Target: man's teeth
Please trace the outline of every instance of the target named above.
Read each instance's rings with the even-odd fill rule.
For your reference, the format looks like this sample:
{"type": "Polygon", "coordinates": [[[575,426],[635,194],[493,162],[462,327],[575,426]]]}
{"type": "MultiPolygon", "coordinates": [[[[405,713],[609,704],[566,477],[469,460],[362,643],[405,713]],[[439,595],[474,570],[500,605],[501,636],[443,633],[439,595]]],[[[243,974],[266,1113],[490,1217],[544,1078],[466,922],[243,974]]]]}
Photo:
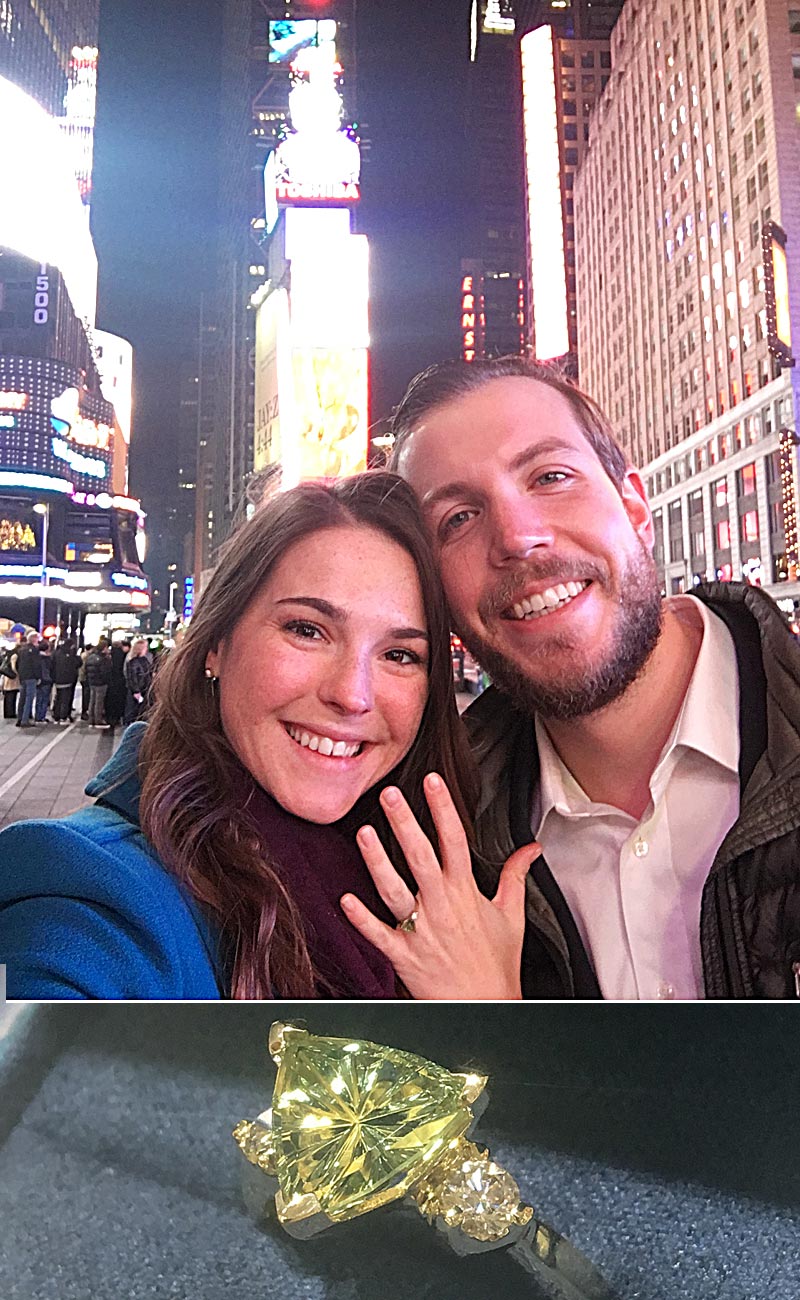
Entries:
{"type": "Polygon", "coordinates": [[[343,741],[334,741],[329,737],[305,731],[291,726],[287,726],[288,734],[302,747],[307,747],[326,756],[338,757],[352,757],[358,754],[362,747],[362,742],[353,743],[349,744],[343,741]]]}
{"type": "Polygon", "coordinates": [[[559,584],[542,592],[525,598],[519,603],[513,605],[512,609],[513,617],[518,620],[535,617],[541,617],[566,604],[579,594],[589,585],[588,581],[575,582],[571,581],[564,584],[559,584]]]}

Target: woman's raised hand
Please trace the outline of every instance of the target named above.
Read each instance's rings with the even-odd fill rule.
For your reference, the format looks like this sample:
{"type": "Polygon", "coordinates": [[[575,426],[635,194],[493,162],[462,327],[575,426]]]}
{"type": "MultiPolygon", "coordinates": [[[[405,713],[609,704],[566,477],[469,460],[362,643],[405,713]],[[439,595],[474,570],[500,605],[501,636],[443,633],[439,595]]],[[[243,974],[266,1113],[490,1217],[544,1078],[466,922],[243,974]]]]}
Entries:
{"type": "Polygon", "coordinates": [[[413,929],[403,931],[384,924],[356,897],[348,893],[340,900],[344,912],[358,931],[388,957],[408,991],[416,999],[491,1000],[521,999],[520,966],[525,923],[525,883],[529,867],[542,850],[534,842],[514,852],[504,865],[493,900],[485,898],[475,884],[466,833],[443,779],[434,773],[425,777],[424,788],[441,847],[442,864],[399,789],[388,787],[381,794],[381,803],[418,887],[416,897],[392,865],[374,829],[368,825],[358,830],[358,844],[380,896],[399,922],[416,913],[413,929]]]}

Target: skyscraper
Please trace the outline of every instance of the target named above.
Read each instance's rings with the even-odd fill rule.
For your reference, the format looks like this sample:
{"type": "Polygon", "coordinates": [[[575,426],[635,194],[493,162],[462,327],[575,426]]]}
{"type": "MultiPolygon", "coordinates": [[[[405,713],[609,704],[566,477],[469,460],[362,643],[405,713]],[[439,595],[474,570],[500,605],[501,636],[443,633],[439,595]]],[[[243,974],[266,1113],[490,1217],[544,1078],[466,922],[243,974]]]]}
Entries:
{"type": "Polygon", "coordinates": [[[623,0],[594,5],[588,0],[526,0],[473,0],[470,37],[471,66],[469,137],[474,144],[475,174],[470,230],[461,279],[462,353],[465,359],[531,350],[540,359],[563,355],[575,369],[577,342],[574,263],[573,184],[588,138],[588,119],[610,73],[609,36],[623,0]]]}
{"type": "Polygon", "coordinates": [[[746,579],[766,585],[787,602],[787,614],[800,594],[796,573],[797,466],[794,445],[799,382],[791,365],[791,334],[800,328],[800,133],[797,118],[799,52],[786,7],[768,0],[677,5],[671,0],[627,5],[612,37],[613,73],[592,124],[590,149],[576,187],[576,242],[578,253],[579,350],[584,384],[610,414],[634,463],[643,468],[655,512],[657,560],[667,593],[687,589],[703,578],[746,579]]]}
{"type": "Polygon", "coordinates": [[[195,576],[198,588],[231,528],[244,517],[248,507],[247,487],[254,471],[256,312],[250,299],[269,276],[271,213],[265,212],[264,165],[289,130],[292,65],[300,50],[320,40],[317,24],[335,24],[337,56],[344,70],[340,76],[348,113],[355,99],[354,0],[292,0],[287,4],[271,0],[225,0],[223,34],[219,208],[220,239],[205,300],[201,344],[202,371],[199,388],[201,443],[197,474],[195,576]]]}

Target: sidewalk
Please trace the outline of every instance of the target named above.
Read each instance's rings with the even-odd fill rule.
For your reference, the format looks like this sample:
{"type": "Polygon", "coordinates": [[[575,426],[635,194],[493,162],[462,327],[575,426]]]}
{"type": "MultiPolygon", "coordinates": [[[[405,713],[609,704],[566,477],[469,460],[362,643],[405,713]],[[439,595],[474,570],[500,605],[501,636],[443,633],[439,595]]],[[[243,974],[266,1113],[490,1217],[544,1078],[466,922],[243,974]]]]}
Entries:
{"type": "Polygon", "coordinates": [[[67,727],[43,724],[30,729],[18,729],[12,721],[0,720],[0,827],[22,819],[64,816],[90,801],[84,794],[85,784],[103,765],[112,754],[122,734],[121,726],[113,732],[89,729],[88,724],[78,721],[67,727]]]}

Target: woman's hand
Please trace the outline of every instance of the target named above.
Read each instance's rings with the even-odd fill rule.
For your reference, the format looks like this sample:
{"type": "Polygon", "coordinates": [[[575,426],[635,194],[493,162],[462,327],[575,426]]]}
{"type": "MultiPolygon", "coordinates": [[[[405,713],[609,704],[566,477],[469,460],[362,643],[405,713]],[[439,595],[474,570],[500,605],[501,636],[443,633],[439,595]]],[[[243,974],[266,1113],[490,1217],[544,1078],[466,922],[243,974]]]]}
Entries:
{"type": "Polygon", "coordinates": [[[381,793],[381,803],[419,888],[416,897],[393,867],[373,827],[361,827],[357,842],[380,896],[400,922],[416,911],[415,927],[411,933],[392,928],[376,918],[358,898],[349,894],[340,899],[344,912],[358,931],[388,957],[406,988],[416,999],[491,1000],[521,999],[520,965],[525,923],[525,883],[529,867],[542,850],[534,843],[512,853],[502,870],[494,899],[484,898],[475,883],[465,830],[442,778],[429,773],[423,785],[441,846],[442,865],[400,791],[390,786],[381,793]]]}

